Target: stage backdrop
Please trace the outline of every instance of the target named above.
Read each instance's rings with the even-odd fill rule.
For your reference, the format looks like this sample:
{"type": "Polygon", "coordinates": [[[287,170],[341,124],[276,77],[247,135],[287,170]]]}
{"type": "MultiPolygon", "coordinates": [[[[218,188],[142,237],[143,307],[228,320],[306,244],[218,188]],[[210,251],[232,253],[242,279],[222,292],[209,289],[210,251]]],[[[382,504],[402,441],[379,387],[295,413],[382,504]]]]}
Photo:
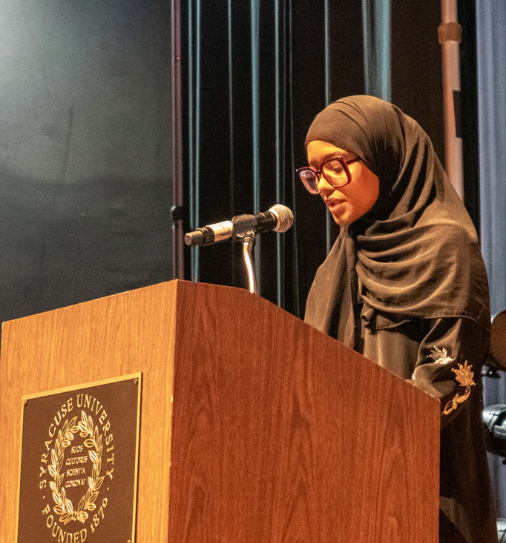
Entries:
{"type": "Polygon", "coordinates": [[[170,279],[170,148],[169,111],[170,99],[170,4],[164,0],[0,0],[0,321],[7,320],[170,279]]]}
{"type": "MultiPolygon", "coordinates": [[[[432,138],[438,154],[443,157],[443,116],[441,52],[436,33],[441,18],[439,0],[417,2],[366,0],[354,2],[321,0],[282,0],[239,2],[228,0],[195,0],[183,4],[183,26],[185,109],[185,139],[186,225],[190,229],[228,219],[235,215],[264,211],[276,202],[287,205],[295,214],[295,226],[285,235],[263,235],[256,249],[257,271],[260,294],[299,316],[303,316],[306,296],[315,273],[338,233],[321,199],[307,193],[294,173],[295,168],[307,165],[304,142],[307,129],[317,113],[332,101],[348,95],[366,93],[392,100],[421,124],[432,138]]],[[[187,252],[187,274],[195,280],[239,286],[245,285],[240,248],[228,242],[187,252]]]]}
{"type": "MultiPolygon", "coordinates": [[[[170,109],[171,27],[169,3],[163,0],[18,1],[0,0],[0,222],[0,317],[2,321],[157,282],[171,278],[171,173],[170,109]]],[[[354,3],[304,0],[236,3],[228,0],[182,2],[184,133],[183,177],[186,202],[184,211],[187,229],[283,203],[293,208],[297,221],[286,236],[265,236],[256,248],[261,294],[298,315],[303,315],[305,299],[315,272],[337,233],[320,200],[307,195],[292,170],[305,164],[304,135],[313,117],[331,100],[350,94],[367,92],[391,99],[423,125],[442,154],[441,60],[437,34],[439,8],[436,0],[421,4],[368,0],[354,3]]],[[[245,285],[238,248],[228,244],[185,253],[188,278],[239,286],[245,285]]]]}

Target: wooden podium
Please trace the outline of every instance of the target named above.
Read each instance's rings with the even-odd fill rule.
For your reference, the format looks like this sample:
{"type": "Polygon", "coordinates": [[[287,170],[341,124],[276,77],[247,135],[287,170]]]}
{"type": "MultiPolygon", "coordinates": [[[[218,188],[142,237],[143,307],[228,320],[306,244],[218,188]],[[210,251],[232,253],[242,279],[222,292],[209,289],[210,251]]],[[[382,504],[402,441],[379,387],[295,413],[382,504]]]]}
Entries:
{"type": "MultiPolygon", "coordinates": [[[[325,543],[437,543],[438,530],[439,402],[267,301],[244,290],[189,282],[173,281],[5,323],[3,328],[0,370],[0,412],[2,443],[0,450],[0,541],[10,543],[16,540],[21,448],[22,396],[142,372],[142,395],[136,543],[279,543],[290,542],[325,543]]],[[[102,540],[89,534],[87,543],[102,540]]]]}

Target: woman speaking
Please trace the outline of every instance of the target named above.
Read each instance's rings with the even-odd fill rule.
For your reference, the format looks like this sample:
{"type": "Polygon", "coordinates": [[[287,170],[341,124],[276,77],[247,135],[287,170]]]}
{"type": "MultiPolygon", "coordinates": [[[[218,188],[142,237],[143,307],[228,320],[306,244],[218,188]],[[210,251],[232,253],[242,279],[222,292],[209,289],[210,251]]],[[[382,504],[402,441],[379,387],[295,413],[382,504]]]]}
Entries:
{"type": "Polygon", "coordinates": [[[433,149],[431,141],[419,124],[391,104],[371,96],[352,96],[332,103],[316,117],[307,134],[306,143],[309,166],[298,170],[299,176],[310,193],[320,195],[341,230],[338,239],[317,273],[308,297],[305,319],[307,323],[328,334],[440,400],[441,404],[440,502],[440,543],[497,543],[496,520],[481,421],[482,401],[481,368],[488,351],[490,328],[488,283],[475,229],[463,205],[450,183],[433,149]]]}

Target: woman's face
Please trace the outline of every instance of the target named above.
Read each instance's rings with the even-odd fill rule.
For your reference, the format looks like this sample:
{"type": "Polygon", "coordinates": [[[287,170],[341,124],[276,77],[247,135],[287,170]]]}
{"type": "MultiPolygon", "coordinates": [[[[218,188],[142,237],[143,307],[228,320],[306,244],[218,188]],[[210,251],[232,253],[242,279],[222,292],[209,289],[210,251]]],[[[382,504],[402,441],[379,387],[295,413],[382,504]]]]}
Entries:
{"type": "MultiPolygon", "coordinates": [[[[350,224],[364,215],[373,207],[379,196],[379,179],[361,160],[348,165],[352,180],[346,186],[335,188],[329,184],[323,176],[319,177],[318,188],[337,225],[350,224]]],[[[321,163],[335,156],[341,156],[345,159],[355,157],[346,151],[326,142],[318,140],[308,142],[307,151],[309,165],[320,171],[321,163]]]]}

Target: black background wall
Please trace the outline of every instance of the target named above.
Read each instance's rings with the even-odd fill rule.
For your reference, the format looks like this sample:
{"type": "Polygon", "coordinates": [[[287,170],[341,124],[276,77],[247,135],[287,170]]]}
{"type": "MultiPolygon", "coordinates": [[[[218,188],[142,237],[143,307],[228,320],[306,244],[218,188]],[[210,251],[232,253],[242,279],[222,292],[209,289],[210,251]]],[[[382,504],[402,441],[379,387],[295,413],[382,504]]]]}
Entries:
{"type": "Polygon", "coordinates": [[[90,0],[86,2],[55,0],[1,0],[0,28],[0,321],[7,320],[170,279],[170,131],[168,125],[170,98],[170,5],[162,0],[90,0]]]}

